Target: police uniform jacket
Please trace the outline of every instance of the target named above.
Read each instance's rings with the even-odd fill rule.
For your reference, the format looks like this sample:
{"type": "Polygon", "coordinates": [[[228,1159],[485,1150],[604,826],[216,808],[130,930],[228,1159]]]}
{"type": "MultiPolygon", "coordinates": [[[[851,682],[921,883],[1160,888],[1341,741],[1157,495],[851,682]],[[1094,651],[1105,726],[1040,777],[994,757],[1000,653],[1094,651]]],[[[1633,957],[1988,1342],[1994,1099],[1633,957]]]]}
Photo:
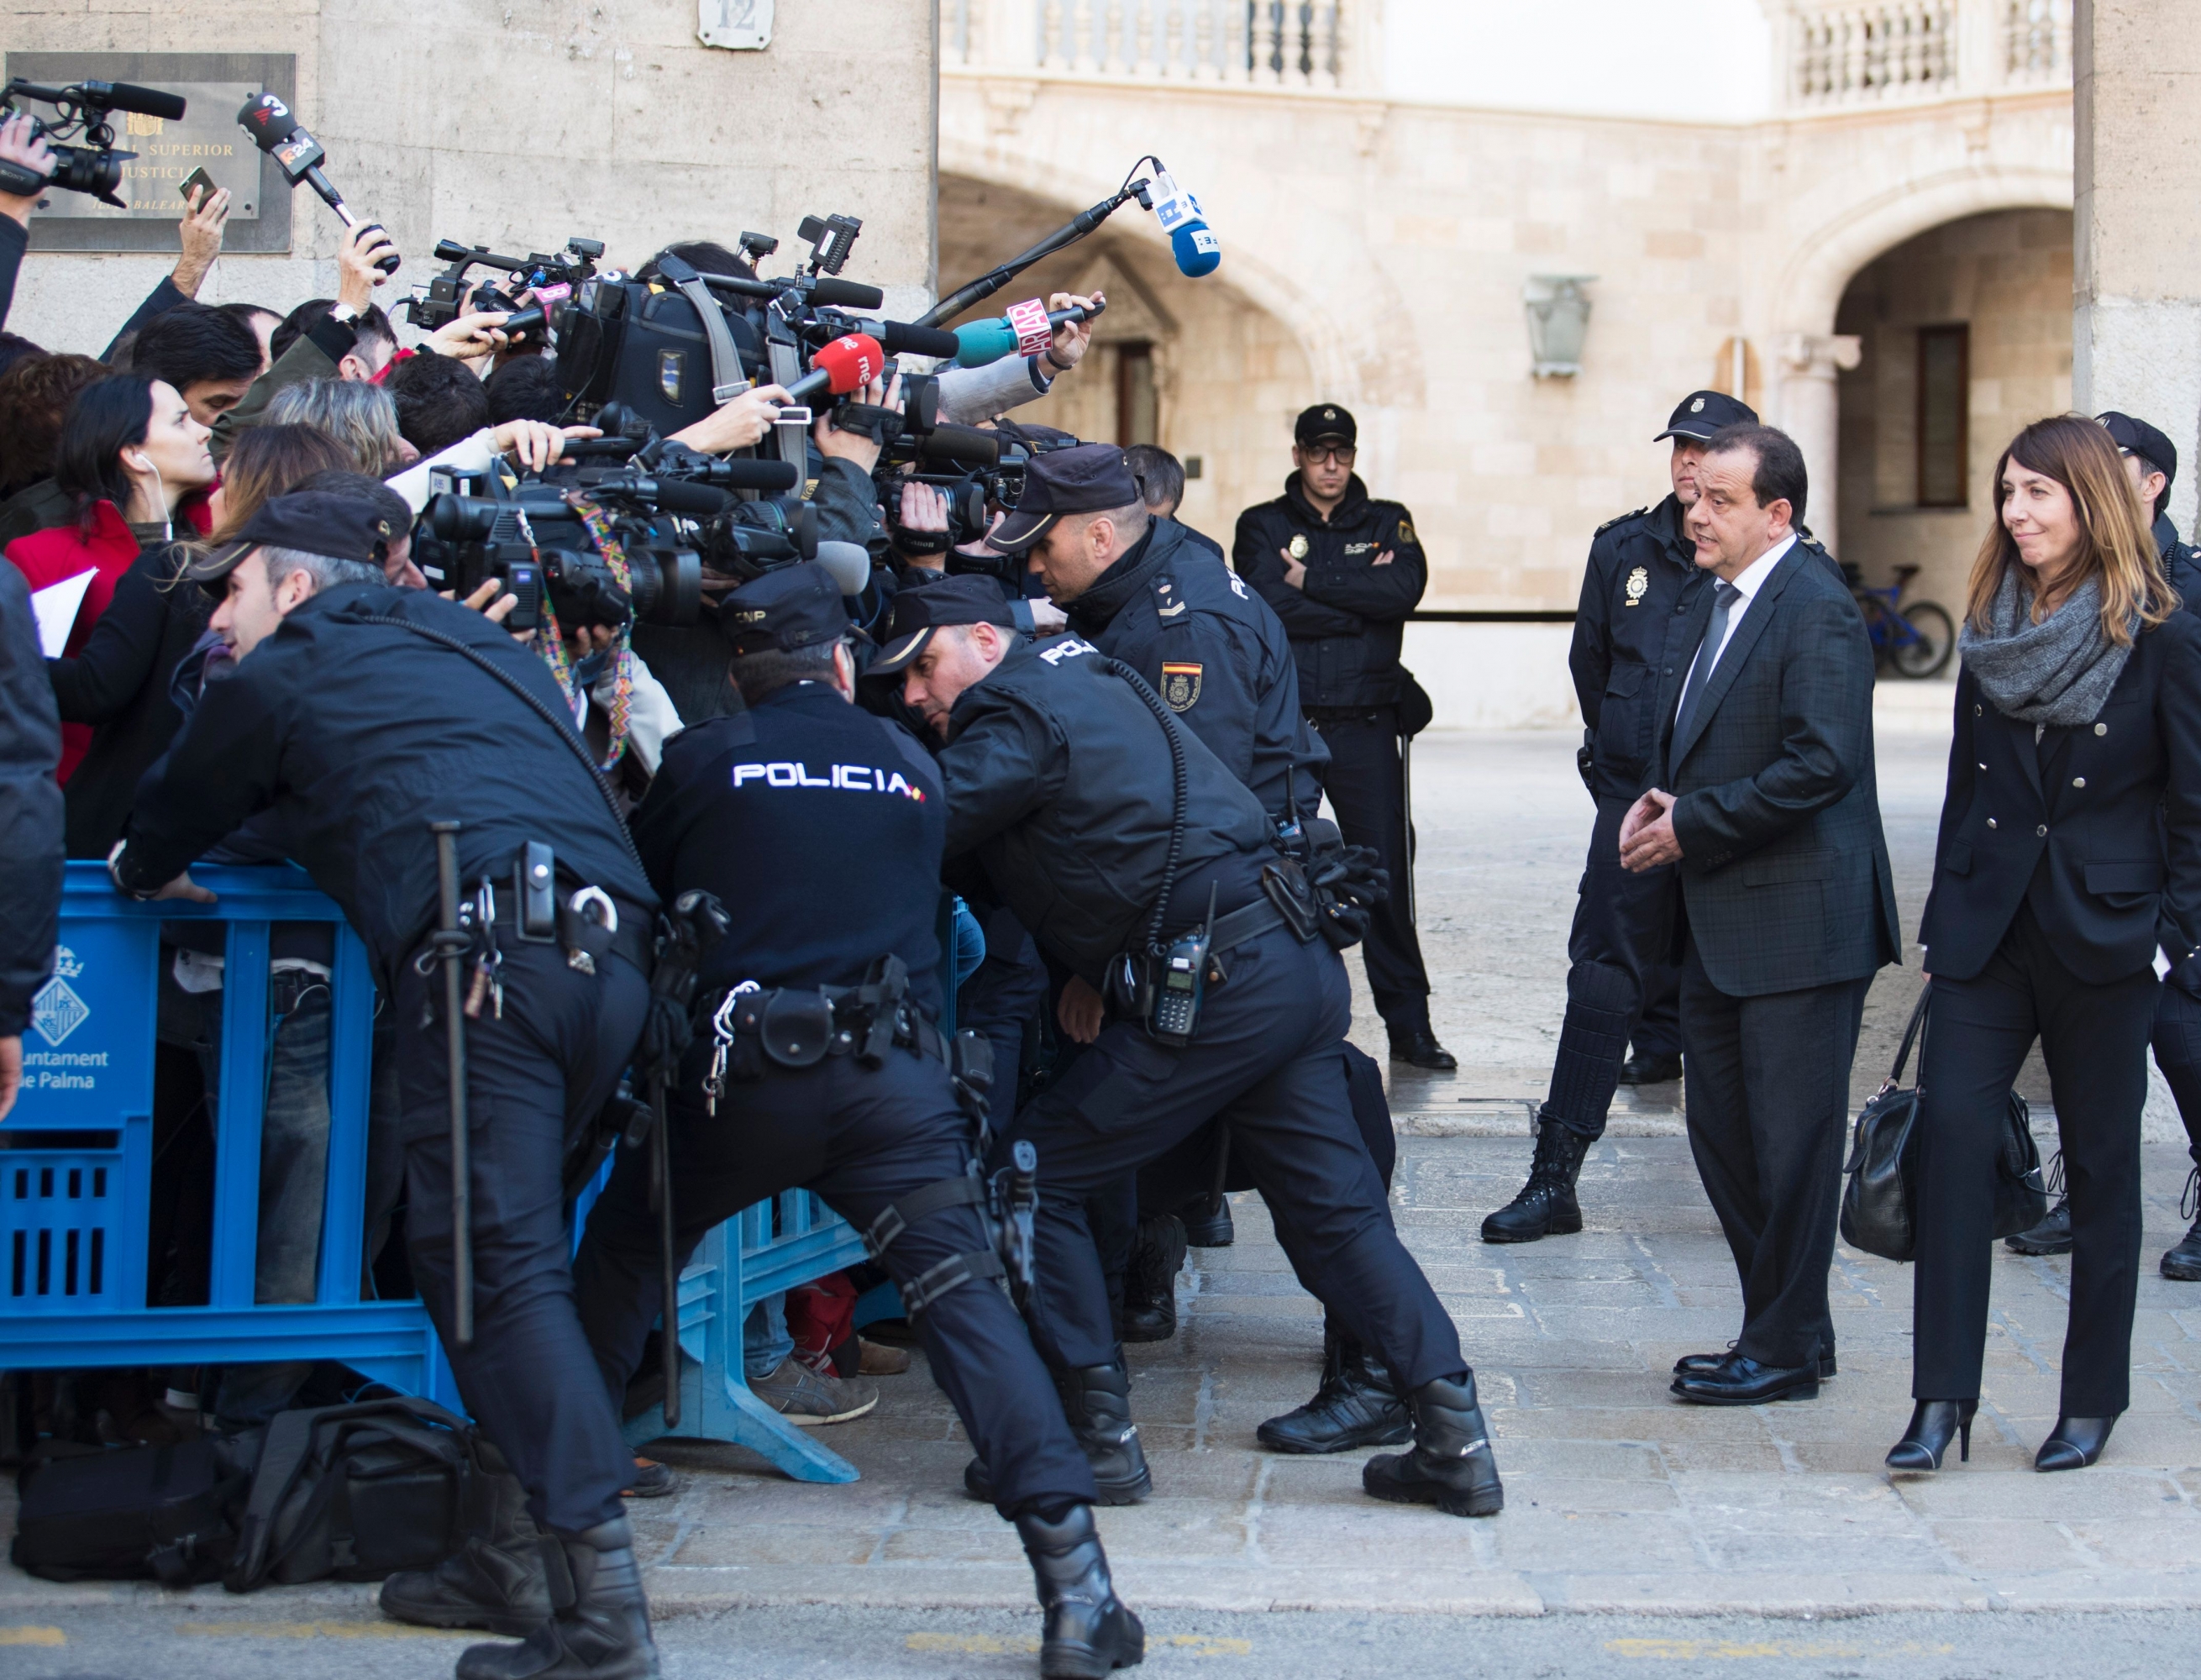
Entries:
{"type": "Polygon", "coordinates": [[[2062,961],[2083,982],[2103,985],[2127,978],[2151,963],[2159,943],[2180,960],[2201,940],[2201,620],[2182,612],[2138,636],[2124,667],[2093,723],[2043,730],[2004,715],[1980,690],[1968,667],[1957,683],[1954,731],[1932,884],[1920,931],[1929,972],[1960,979],[1976,977],[2000,943],[2022,902],[2029,903],[2062,961]]]}
{"type": "Polygon", "coordinates": [[[1275,613],[1176,521],[1158,521],[1066,610],[1072,628],[1108,655],[1136,668],[1208,749],[1254,794],[1272,817],[1284,818],[1288,782],[1305,816],[1315,814],[1329,754],[1301,715],[1296,671],[1288,639],[1275,613]]]}
{"type": "Polygon", "coordinates": [[[1590,547],[1568,660],[1592,753],[1592,790],[1598,798],[1634,799],[1646,784],[1658,731],[1657,696],[1669,641],[1688,622],[1689,609],[1711,578],[1694,564],[1694,546],[1682,527],[1685,508],[1671,494],[1659,503],[1612,520],[1598,529],[1590,547]]]}
{"type": "Polygon", "coordinates": [[[829,684],[805,681],[773,690],[739,715],[713,720],[682,731],[667,743],[660,768],[634,819],[634,839],[653,885],[666,902],[695,888],[714,894],[733,924],[701,971],[704,986],[718,990],[752,978],[765,987],[858,984],[881,954],[896,953],[908,967],[911,1000],[936,1015],[939,1007],[936,923],[946,813],[937,771],[907,731],[847,702],[829,684]]]}
{"type": "Polygon", "coordinates": [[[1358,474],[1351,477],[1343,501],[1325,520],[1302,494],[1300,474],[1294,473],[1278,499],[1246,510],[1237,522],[1232,566],[1274,610],[1288,633],[1299,668],[1301,704],[1316,713],[1359,710],[1398,704],[1409,680],[1400,662],[1404,622],[1427,588],[1427,563],[1404,505],[1370,498],[1358,474]],[[1283,552],[1296,537],[1306,539],[1304,588],[1286,583],[1283,552]],[[1375,564],[1387,551],[1394,557],[1386,565],[1375,564]]]}
{"type": "Polygon", "coordinates": [[[146,891],[170,880],[256,812],[273,807],[282,817],[296,859],[339,906],[367,945],[386,995],[400,964],[433,925],[438,895],[431,820],[460,820],[456,844],[462,881],[510,878],[511,862],[526,841],[549,842],[572,883],[596,884],[622,903],[621,917],[654,911],[657,901],[597,776],[553,726],[571,734],[571,711],[541,657],[479,614],[428,592],[361,584],[323,590],[302,603],[227,675],[210,683],[185,728],[140,784],[119,870],[125,888],[146,891]],[[463,643],[511,675],[552,714],[547,721],[498,679],[451,648],[368,617],[397,617],[463,643]]]}
{"type": "Polygon", "coordinates": [[[2201,554],[2179,539],[2176,529],[2167,515],[2158,515],[2153,522],[2152,532],[2167,578],[2187,611],[2201,613],[2201,554]]]}
{"type": "MultiPolygon", "coordinates": [[[[1138,944],[1161,887],[1175,814],[1172,764],[1159,720],[1092,644],[1071,635],[1018,643],[993,671],[960,696],[949,716],[948,742],[937,756],[948,800],[947,858],[975,852],[1001,897],[1050,956],[1098,988],[1109,958],[1138,944]]],[[[1224,890],[1220,907],[1227,912],[1251,901],[1260,860],[1271,855],[1271,822],[1253,794],[1191,732],[1180,727],[1189,782],[1180,879],[1222,860],[1245,859],[1242,890],[1224,890]]],[[[1195,923],[1207,907],[1172,900],[1171,928],[1195,923]]]]}

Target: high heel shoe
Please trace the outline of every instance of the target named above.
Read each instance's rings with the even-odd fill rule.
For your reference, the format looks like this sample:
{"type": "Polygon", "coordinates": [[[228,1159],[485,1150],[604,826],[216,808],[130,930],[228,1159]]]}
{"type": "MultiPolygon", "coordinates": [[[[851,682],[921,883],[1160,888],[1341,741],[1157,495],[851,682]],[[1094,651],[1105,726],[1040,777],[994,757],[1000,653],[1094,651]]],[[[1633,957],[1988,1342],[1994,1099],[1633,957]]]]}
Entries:
{"type": "Polygon", "coordinates": [[[2036,1455],[2036,1470],[2044,1472],[2072,1470],[2091,1466],[2098,1460],[2114,1428],[2116,1418],[2075,1418],[2060,1415],[2054,1429],[2036,1455]]]}
{"type": "Polygon", "coordinates": [[[1960,1441],[1960,1461],[1969,1461],[1969,1436],[1979,1402],[1975,1400],[1918,1400],[1905,1435],[1887,1455],[1886,1465],[1892,1471],[1923,1472],[1939,1471],[1952,1435],[1960,1441]]]}

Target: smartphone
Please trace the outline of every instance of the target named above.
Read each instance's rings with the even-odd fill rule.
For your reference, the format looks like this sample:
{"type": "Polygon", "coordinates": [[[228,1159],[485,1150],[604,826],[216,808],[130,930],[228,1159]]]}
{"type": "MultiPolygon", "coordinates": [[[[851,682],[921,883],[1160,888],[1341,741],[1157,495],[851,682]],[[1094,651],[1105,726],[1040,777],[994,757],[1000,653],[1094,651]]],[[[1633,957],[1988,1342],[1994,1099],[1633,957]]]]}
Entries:
{"type": "Polygon", "coordinates": [[[180,185],[179,191],[182,201],[187,210],[191,208],[193,189],[202,189],[202,203],[217,190],[216,184],[206,168],[202,166],[193,170],[180,185]]]}

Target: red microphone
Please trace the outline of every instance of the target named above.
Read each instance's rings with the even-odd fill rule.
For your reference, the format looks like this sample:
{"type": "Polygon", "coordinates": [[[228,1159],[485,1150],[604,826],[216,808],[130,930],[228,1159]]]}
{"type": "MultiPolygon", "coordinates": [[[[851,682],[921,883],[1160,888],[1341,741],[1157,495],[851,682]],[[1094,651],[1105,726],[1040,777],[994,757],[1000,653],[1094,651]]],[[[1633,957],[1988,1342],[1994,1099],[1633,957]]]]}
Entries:
{"type": "Polygon", "coordinates": [[[836,397],[857,390],[879,376],[884,368],[884,351],[877,340],[866,334],[853,333],[834,339],[814,353],[812,370],[788,388],[790,404],[806,405],[817,397],[829,394],[836,397]]]}

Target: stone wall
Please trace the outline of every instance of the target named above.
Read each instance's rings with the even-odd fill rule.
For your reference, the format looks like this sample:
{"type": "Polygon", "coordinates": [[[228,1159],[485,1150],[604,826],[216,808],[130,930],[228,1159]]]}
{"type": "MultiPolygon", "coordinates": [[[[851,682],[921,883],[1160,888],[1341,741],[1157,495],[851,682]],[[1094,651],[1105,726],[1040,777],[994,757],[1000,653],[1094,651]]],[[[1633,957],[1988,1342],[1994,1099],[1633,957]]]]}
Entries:
{"type": "MultiPolygon", "coordinates": [[[[356,209],[385,223],[409,257],[390,290],[428,279],[440,237],[524,255],[580,233],[606,241],[608,261],[632,266],[668,239],[769,232],[792,258],[795,226],[806,213],[848,212],[866,223],[847,275],[889,287],[891,303],[911,303],[933,286],[937,48],[932,8],[895,0],[779,4],[773,41],[763,52],[708,49],[697,41],[696,0],[443,0],[431,8],[402,0],[188,0],[167,9],[62,9],[50,0],[0,0],[0,40],[9,50],[296,53],[298,116],[327,146],[330,174],[356,209]]],[[[56,348],[97,350],[167,266],[161,258],[34,254],[26,265],[9,326],[56,348]]],[[[282,307],[333,287],[337,220],[303,191],[294,206],[294,250],[288,256],[226,256],[202,295],[207,301],[250,300],[282,307]]]]}

